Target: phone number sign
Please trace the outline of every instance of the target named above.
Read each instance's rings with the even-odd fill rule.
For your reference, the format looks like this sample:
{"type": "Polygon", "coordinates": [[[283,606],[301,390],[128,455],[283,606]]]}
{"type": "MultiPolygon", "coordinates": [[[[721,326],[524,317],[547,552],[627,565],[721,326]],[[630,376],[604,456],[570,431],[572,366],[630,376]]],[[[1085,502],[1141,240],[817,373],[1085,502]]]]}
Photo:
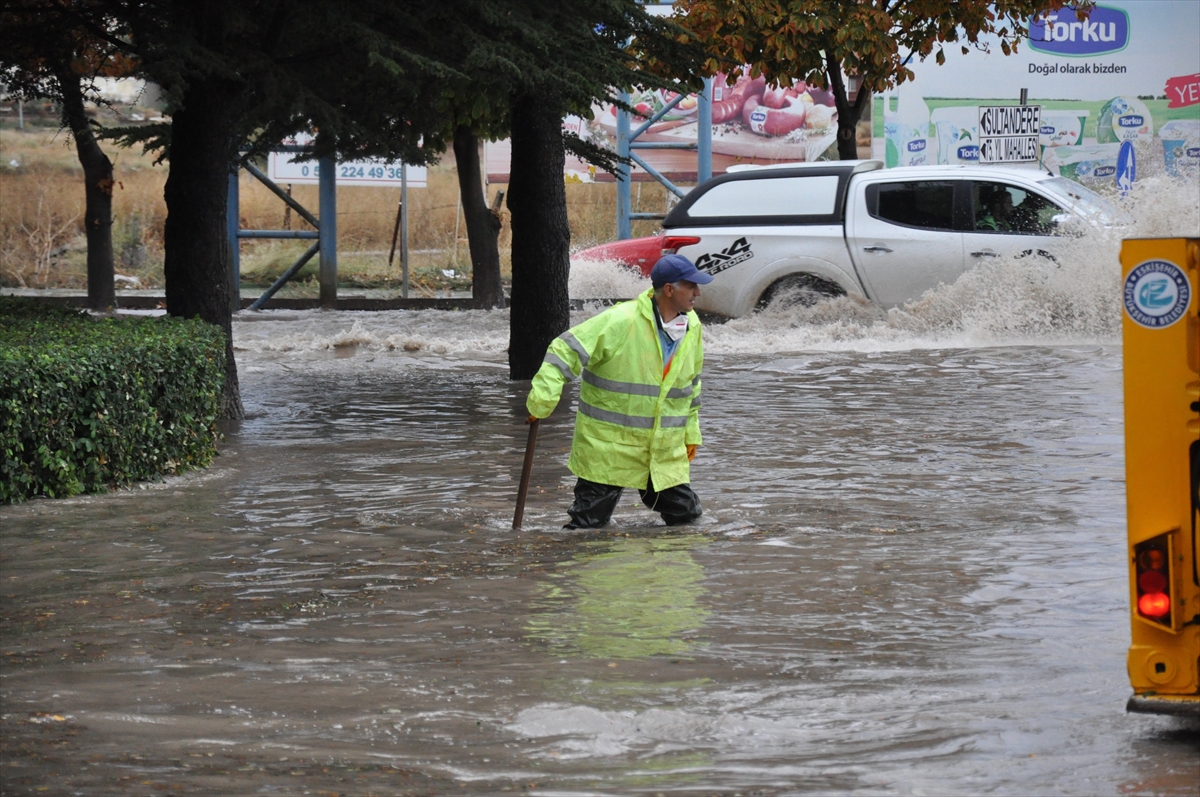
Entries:
{"type": "MultiPolygon", "coordinates": [[[[427,167],[410,165],[405,167],[399,162],[388,163],[377,160],[340,161],[336,165],[336,183],[342,185],[400,187],[402,180],[402,169],[406,168],[405,180],[408,188],[423,188],[427,186],[427,167]]],[[[321,164],[315,160],[297,160],[301,154],[288,152],[270,152],[268,162],[268,178],[277,183],[306,184],[318,184],[321,164]]]]}

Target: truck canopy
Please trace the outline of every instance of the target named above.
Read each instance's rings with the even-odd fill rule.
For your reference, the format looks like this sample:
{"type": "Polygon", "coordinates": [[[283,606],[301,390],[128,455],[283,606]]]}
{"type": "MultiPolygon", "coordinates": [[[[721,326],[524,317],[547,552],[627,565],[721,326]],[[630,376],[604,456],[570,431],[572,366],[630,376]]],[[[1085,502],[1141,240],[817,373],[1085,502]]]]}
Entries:
{"type": "Polygon", "coordinates": [[[711,180],[693,190],[667,215],[662,224],[663,228],[807,224],[842,224],[844,217],[845,201],[850,179],[855,174],[883,169],[881,160],[825,162],[742,168],[711,180]]]}

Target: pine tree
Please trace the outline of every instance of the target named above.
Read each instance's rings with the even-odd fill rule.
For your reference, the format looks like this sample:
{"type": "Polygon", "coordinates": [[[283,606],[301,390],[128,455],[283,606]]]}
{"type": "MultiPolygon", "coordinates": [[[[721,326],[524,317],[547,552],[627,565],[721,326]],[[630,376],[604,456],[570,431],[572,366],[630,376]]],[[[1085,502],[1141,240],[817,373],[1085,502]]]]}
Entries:
{"type": "Polygon", "coordinates": [[[170,122],[126,131],[120,142],[159,150],[171,165],[164,193],[168,211],[164,232],[167,312],[171,315],[200,318],[223,327],[227,342],[224,418],[243,417],[232,340],[233,290],[225,225],[228,175],[239,157],[251,157],[301,130],[318,130],[316,155],[342,153],[348,157],[378,155],[415,162],[426,161],[434,150],[419,147],[424,133],[437,134],[437,123],[424,124],[418,98],[427,93],[443,67],[376,29],[380,19],[419,42],[430,37],[410,11],[419,5],[372,0],[308,0],[284,4],[262,0],[144,0],[138,3],[96,0],[98,8],[78,12],[87,28],[138,60],[140,73],[163,88],[170,122]],[[113,34],[111,22],[115,18],[128,36],[113,34]]]}
{"type": "Polygon", "coordinates": [[[98,126],[86,113],[85,96],[96,99],[95,80],[101,77],[122,77],[132,73],[134,64],[109,43],[93,35],[60,7],[46,9],[44,4],[30,0],[18,0],[4,5],[0,13],[0,78],[8,85],[10,93],[25,99],[43,98],[56,101],[61,109],[63,126],[70,129],[84,174],[85,196],[84,226],[87,243],[87,272],[88,306],[95,311],[109,309],[115,305],[114,264],[112,237],[113,165],[97,141],[98,126]]]}
{"type": "Polygon", "coordinates": [[[637,86],[672,86],[676,75],[697,86],[699,81],[688,77],[700,63],[700,50],[676,25],[651,15],[636,0],[474,0],[445,6],[469,33],[451,40],[463,43],[448,60],[470,81],[456,108],[483,122],[487,131],[509,131],[512,143],[511,175],[507,200],[512,226],[512,288],[509,366],[512,379],[529,379],[537,371],[549,342],[569,326],[569,230],[563,181],[566,150],[611,171],[616,167],[615,154],[562,130],[562,119],[569,114],[591,116],[593,102],[613,100],[619,90],[637,86]]]}

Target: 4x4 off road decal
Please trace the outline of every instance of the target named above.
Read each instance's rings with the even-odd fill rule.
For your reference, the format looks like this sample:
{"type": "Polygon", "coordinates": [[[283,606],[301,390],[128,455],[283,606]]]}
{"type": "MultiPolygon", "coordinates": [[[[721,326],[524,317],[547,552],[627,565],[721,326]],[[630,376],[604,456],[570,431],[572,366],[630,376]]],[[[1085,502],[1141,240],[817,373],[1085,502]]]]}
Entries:
{"type": "Polygon", "coordinates": [[[710,274],[714,275],[750,259],[754,256],[746,237],[741,237],[732,243],[728,248],[717,253],[705,254],[698,258],[695,263],[697,268],[710,274]]]}

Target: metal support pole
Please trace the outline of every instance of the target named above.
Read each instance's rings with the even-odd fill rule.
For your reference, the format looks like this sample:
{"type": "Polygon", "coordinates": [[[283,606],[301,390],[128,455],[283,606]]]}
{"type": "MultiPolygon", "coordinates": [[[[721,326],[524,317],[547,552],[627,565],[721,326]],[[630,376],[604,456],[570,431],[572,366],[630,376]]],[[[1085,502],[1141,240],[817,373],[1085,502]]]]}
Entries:
{"type": "Polygon", "coordinates": [[[457,197],[456,208],[456,213],[454,239],[452,259],[452,264],[455,270],[458,266],[457,256],[460,228],[460,223],[462,215],[462,210],[461,191],[457,197]]]}
{"type": "Polygon", "coordinates": [[[393,235],[388,257],[388,271],[391,272],[398,243],[402,216],[402,206],[398,201],[393,231],[393,235]]]}
{"type": "Polygon", "coordinates": [[[712,105],[714,94],[714,78],[705,78],[703,92],[700,97],[698,112],[697,151],[697,175],[698,185],[712,178],[712,105]]]}
{"type": "Polygon", "coordinates": [[[298,273],[319,250],[319,242],[310,246],[308,250],[286,271],[250,306],[250,310],[260,310],[278,290],[298,273]]]}
{"type": "Polygon", "coordinates": [[[319,176],[319,215],[318,222],[320,299],[319,303],[322,308],[335,308],[337,301],[337,280],[336,163],[334,159],[329,157],[318,160],[319,176]]]}
{"type": "Polygon", "coordinates": [[[697,143],[685,142],[645,142],[635,139],[630,142],[630,150],[643,149],[664,149],[687,150],[698,150],[697,143]]]}
{"type": "Polygon", "coordinates": [[[246,162],[243,166],[247,172],[257,179],[290,208],[295,210],[303,219],[315,228],[319,226],[317,218],[315,217],[290,195],[290,184],[287,192],[282,189],[252,163],[246,162]]]}
{"type": "Polygon", "coordinates": [[[631,140],[636,139],[646,132],[656,123],[679,104],[688,95],[684,94],[677,94],[673,99],[669,101],[661,108],[651,116],[643,121],[637,129],[632,131],[630,135],[631,140]]]}
{"type": "Polygon", "coordinates": [[[407,200],[407,164],[401,163],[401,198],[400,219],[402,282],[402,298],[409,299],[409,252],[408,243],[409,239],[408,226],[408,214],[409,204],[407,200]]]}
{"type": "Polygon", "coordinates": [[[302,230],[237,230],[237,238],[260,239],[319,239],[319,233],[314,231],[302,230]]]}
{"type": "Polygon", "coordinates": [[[235,164],[228,176],[227,189],[227,207],[226,218],[228,250],[229,248],[230,286],[232,305],[235,313],[240,307],[240,247],[239,243],[240,209],[239,167],[235,164]]]}
{"type": "MultiPolygon", "coordinates": [[[[632,238],[632,229],[630,215],[632,208],[631,181],[631,167],[625,163],[617,163],[617,236],[620,241],[632,238]]],[[[617,153],[619,158],[630,158],[630,113],[619,107],[616,111],[617,127],[617,153]]],[[[618,98],[627,105],[631,96],[626,92],[621,92],[618,98]]]]}
{"type": "Polygon", "coordinates": [[[674,184],[647,162],[635,153],[629,153],[632,160],[659,182],[669,191],[681,199],[685,196],[685,192],[674,184]]]}
{"type": "Polygon", "coordinates": [[[1022,107],[1028,104],[1028,89],[1023,87],[1020,91],[1020,96],[1019,103],[1022,107]]]}

